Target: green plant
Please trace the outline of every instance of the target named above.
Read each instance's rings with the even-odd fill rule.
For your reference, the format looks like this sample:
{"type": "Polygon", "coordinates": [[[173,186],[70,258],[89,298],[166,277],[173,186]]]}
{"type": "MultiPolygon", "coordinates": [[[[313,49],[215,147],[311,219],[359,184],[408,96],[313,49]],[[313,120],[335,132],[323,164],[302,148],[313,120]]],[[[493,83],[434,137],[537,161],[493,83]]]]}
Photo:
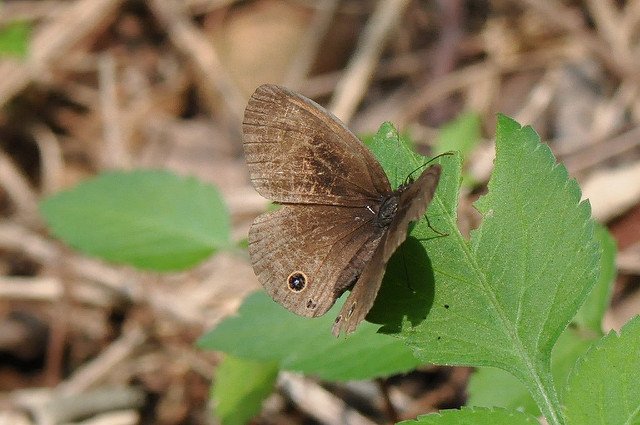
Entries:
{"type": "Polygon", "coordinates": [[[59,193],[43,201],[40,209],[53,234],[80,251],[110,261],[128,264],[145,269],[161,271],[180,270],[195,265],[218,250],[230,247],[230,220],[222,199],[215,188],[191,178],[179,177],[165,171],[139,170],[131,172],[108,172],[87,181],[70,190],[59,193]]]}
{"type": "MultiPolygon", "coordinates": [[[[468,240],[457,230],[456,213],[461,167],[458,155],[438,158],[444,170],[435,199],[427,212],[431,229],[423,219],[414,225],[410,237],[388,265],[383,286],[367,321],[353,334],[337,340],[330,336],[331,323],[342,300],[324,318],[304,319],[285,311],[260,292],[249,297],[236,316],[229,318],[200,340],[201,347],[220,350],[229,354],[220,367],[213,390],[219,416],[225,424],[244,423],[259,410],[261,401],[274,386],[278,369],[295,370],[329,380],[365,379],[406,371],[421,363],[491,366],[507,373],[487,379],[504,379],[506,389],[518,385],[533,398],[524,412],[515,410],[521,404],[503,403],[501,408],[470,407],[421,417],[408,423],[441,424],[453,423],[534,424],[539,410],[551,424],[608,423],[640,423],[640,319],[636,318],[626,325],[619,336],[598,334],[612,279],[614,249],[604,230],[595,232],[588,203],[580,201],[580,190],[532,129],[503,116],[498,117],[496,166],[487,193],[476,204],[484,219],[468,240]],[[552,349],[556,346],[555,358],[565,362],[561,374],[551,367],[552,349]],[[586,308],[577,313],[598,281],[586,308]],[[237,381],[249,371],[257,379],[237,381]],[[584,329],[593,331],[585,343],[584,329]],[[561,381],[569,373],[565,386],[561,381]],[[448,236],[439,236],[433,229],[448,236]]],[[[412,152],[388,123],[368,143],[396,187],[426,159],[412,152]]],[[[74,206],[51,208],[62,200],[57,196],[43,205],[43,212],[57,235],[90,254],[105,255],[90,245],[115,230],[111,221],[98,214],[91,224],[104,230],[83,235],[80,244],[72,226],[58,225],[74,206]]],[[[181,259],[181,249],[196,253],[182,267],[229,243],[210,242],[205,249],[187,249],[189,238],[160,250],[181,259]]],[[[180,214],[197,214],[185,221],[201,221],[219,202],[192,202],[180,214]]],[[[153,238],[141,238],[115,260],[135,263],[134,248],[158,250],[144,245],[166,243],[153,238]]],[[[120,201],[123,217],[142,213],[120,201]]],[[[161,258],[153,256],[154,262],[142,262],[145,267],[164,269],[161,258]]],[[[228,241],[228,231],[223,238],[207,225],[211,241],[228,241]]],[[[484,404],[500,404],[498,394],[484,404]]],[[[78,203],[80,198],[67,195],[67,202],[78,203]]],[[[136,234],[150,230],[138,225],[136,234]]],[[[190,202],[186,193],[179,202],[190,202]]],[[[124,220],[139,224],[141,218],[124,220]]],[[[121,238],[125,244],[129,235],[125,232],[121,238]]],[[[120,234],[126,227],[114,227],[120,234]]],[[[147,196],[141,188],[137,196],[147,196]]]]}
{"type": "MultiPolygon", "coordinates": [[[[14,21],[7,24],[0,28],[0,57],[5,56],[13,56],[22,58],[27,55],[30,36],[31,31],[31,27],[29,23],[20,21],[14,21]]],[[[0,8],[2,7],[2,3],[0,3],[0,8]]]]}

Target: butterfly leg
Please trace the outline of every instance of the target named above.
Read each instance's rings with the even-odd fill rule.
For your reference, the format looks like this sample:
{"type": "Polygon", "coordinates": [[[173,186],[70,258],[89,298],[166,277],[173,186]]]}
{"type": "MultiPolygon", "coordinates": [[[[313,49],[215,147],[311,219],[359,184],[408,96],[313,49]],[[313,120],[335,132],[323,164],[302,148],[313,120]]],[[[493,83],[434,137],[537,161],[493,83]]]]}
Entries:
{"type": "Polygon", "coordinates": [[[405,274],[405,278],[407,285],[407,286],[412,293],[415,294],[416,292],[412,286],[409,277],[409,273],[406,260],[405,253],[404,249],[400,246],[399,250],[401,250],[405,274]]]}
{"type": "Polygon", "coordinates": [[[425,214],[424,217],[427,222],[427,226],[434,232],[440,236],[437,237],[442,237],[450,235],[447,233],[443,233],[437,230],[431,225],[429,220],[428,215],[425,214]]]}

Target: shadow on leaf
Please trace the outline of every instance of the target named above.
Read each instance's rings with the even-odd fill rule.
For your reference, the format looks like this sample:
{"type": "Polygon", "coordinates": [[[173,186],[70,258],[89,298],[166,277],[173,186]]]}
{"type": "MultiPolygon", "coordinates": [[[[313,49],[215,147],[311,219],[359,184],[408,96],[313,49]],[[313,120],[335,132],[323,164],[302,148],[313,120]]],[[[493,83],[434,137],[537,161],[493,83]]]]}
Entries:
{"type": "Polygon", "coordinates": [[[432,306],[434,297],[434,275],[430,260],[425,249],[418,239],[410,236],[398,249],[387,264],[384,280],[373,307],[366,318],[370,322],[383,325],[379,332],[388,334],[400,332],[403,322],[408,321],[412,326],[416,326],[425,319],[432,306]]]}

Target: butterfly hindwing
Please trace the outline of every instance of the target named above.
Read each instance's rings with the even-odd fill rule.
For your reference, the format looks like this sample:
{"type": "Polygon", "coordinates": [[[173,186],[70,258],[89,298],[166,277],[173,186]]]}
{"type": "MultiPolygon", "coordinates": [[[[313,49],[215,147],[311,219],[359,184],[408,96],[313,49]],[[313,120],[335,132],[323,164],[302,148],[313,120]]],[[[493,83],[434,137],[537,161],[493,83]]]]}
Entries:
{"type": "Polygon", "coordinates": [[[255,274],[269,295],[290,311],[303,316],[313,317],[324,314],[341,294],[352,285],[354,280],[369,261],[382,233],[372,226],[371,215],[368,209],[311,205],[285,205],[273,212],[263,214],[254,221],[249,233],[249,251],[255,274]]]}

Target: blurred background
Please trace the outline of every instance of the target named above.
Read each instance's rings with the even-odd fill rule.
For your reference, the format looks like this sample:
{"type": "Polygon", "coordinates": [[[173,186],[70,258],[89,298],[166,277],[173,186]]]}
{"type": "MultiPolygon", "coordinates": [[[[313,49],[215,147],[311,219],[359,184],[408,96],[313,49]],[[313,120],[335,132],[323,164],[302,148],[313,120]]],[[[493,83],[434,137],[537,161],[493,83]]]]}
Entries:
{"type": "MultiPolygon", "coordinates": [[[[248,96],[263,82],[285,85],[328,107],[359,135],[374,132],[383,121],[392,121],[415,140],[418,152],[429,153],[443,126],[462,115],[474,117],[479,129],[476,140],[460,140],[471,185],[462,192],[461,221],[467,228],[478,223],[470,204],[484,189],[492,168],[494,130],[498,111],[534,127],[580,184],[597,220],[607,225],[618,243],[618,276],[604,330],[617,329],[640,309],[640,0],[378,0],[182,0],[6,0],[0,4],[0,384],[0,423],[64,423],[50,403],[62,394],[97,407],[101,396],[120,406],[117,413],[101,417],[98,406],[85,423],[213,424],[207,400],[220,355],[195,349],[194,342],[203,332],[237,310],[245,296],[259,287],[247,258],[222,252],[189,272],[159,275],[108,264],[77,254],[49,236],[37,211],[40,199],[110,169],[158,168],[196,177],[219,188],[231,213],[234,239],[243,239],[253,218],[269,205],[250,186],[242,154],[241,121],[248,96]],[[131,389],[110,395],[107,384],[122,384],[131,389]]],[[[419,388],[411,397],[422,413],[464,403],[467,368],[424,367],[419,388]]],[[[328,409],[324,403],[301,404],[283,388],[269,399],[255,423],[319,423],[314,409],[328,409]]],[[[347,408],[326,388],[310,382],[330,397],[325,402],[347,408]]]]}

